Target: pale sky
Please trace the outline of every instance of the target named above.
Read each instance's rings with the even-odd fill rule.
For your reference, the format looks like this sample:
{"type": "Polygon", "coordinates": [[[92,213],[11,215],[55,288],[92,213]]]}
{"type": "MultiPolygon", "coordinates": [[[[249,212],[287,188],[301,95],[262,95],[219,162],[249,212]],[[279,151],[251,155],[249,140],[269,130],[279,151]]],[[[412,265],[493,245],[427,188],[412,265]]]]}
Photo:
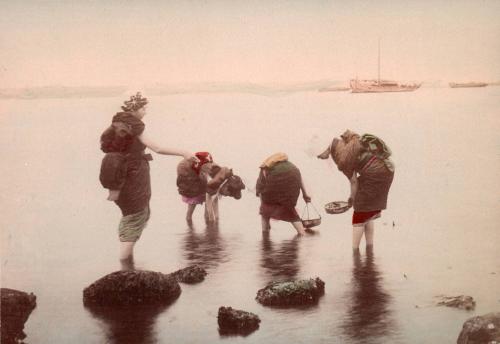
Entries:
{"type": "Polygon", "coordinates": [[[225,82],[288,83],[327,79],[346,80],[355,77],[372,78],[377,76],[377,41],[381,39],[381,77],[398,80],[489,81],[500,80],[500,1],[435,1],[431,0],[411,1],[249,1],[245,0],[209,1],[25,1],[2,1],[2,14],[0,18],[0,88],[53,85],[81,86],[128,85],[149,85],[157,83],[225,82]]]}

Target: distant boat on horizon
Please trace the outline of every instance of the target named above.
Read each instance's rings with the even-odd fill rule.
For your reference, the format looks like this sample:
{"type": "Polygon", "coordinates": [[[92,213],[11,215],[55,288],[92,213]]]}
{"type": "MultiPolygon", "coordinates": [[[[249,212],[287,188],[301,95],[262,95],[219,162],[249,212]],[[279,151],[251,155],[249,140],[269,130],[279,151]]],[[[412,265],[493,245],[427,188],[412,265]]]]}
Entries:
{"type": "Polygon", "coordinates": [[[393,92],[410,92],[415,90],[419,88],[421,84],[414,83],[406,84],[399,83],[395,81],[376,79],[378,80],[365,80],[351,79],[350,84],[352,93],[370,93],[393,92]]]}
{"type": "Polygon", "coordinates": [[[452,88],[459,88],[478,87],[484,87],[488,85],[488,83],[480,82],[470,82],[460,83],[450,82],[449,85],[452,88]]]}
{"type": "Polygon", "coordinates": [[[358,80],[358,78],[350,80],[351,93],[371,93],[394,92],[410,92],[415,90],[419,88],[421,84],[414,83],[404,84],[394,81],[388,80],[380,80],[380,40],[379,38],[378,47],[378,78],[375,80],[358,80]]]}

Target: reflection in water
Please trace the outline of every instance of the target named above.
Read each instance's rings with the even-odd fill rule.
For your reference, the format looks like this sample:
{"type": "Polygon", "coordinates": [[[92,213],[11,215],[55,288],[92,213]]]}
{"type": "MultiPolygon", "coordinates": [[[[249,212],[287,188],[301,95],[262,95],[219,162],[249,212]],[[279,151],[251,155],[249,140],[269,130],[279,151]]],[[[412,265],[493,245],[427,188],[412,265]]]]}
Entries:
{"type": "Polygon", "coordinates": [[[345,333],[357,343],[372,343],[377,342],[377,338],[385,338],[393,332],[394,328],[394,323],[391,312],[389,308],[391,297],[382,288],[383,279],[374,262],[374,258],[373,249],[367,248],[366,257],[363,262],[359,250],[353,253],[352,286],[347,298],[349,306],[343,327],[345,333]]]}
{"type": "Polygon", "coordinates": [[[283,281],[293,279],[296,277],[300,269],[298,258],[298,244],[300,239],[297,236],[290,240],[286,240],[276,246],[270,239],[270,235],[267,231],[262,233],[261,262],[261,266],[268,277],[269,282],[274,281],[283,281]]]}
{"type": "Polygon", "coordinates": [[[207,268],[214,267],[221,262],[227,260],[227,254],[225,251],[225,242],[220,236],[218,224],[216,223],[207,225],[204,233],[196,233],[194,228],[190,227],[184,238],[183,249],[184,250],[183,255],[191,264],[189,265],[199,265],[200,267],[207,268]]]}
{"type": "Polygon", "coordinates": [[[96,318],[102,321],[104,325],[106,338],[106,343],[119,344],[146,344],[158,342],[154,328],[157,316],[166,309],[167,305],[160,306],[127,306],[127,308],[116,308],[92,306],[86,306],[86,309],[96,318]]]}

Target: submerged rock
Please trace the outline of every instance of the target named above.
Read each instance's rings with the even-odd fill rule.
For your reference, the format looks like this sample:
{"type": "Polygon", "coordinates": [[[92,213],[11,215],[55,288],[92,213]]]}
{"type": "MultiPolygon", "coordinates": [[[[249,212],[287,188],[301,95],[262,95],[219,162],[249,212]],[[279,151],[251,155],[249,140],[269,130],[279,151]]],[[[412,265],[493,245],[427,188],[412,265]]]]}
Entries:
{"type": "Polygon", "coordinates": [[[454,296],[450,297],[446,296],[441,297],[442,300],[437,303],[437,305],[451,307],[453,307],[466,310],[473,310],[475,307],[475,302],[471,296],[459,295],[461,296],[454,296]]]}
{"type": "Polygon", "coordinates": [[[198,283],[204,280],[204,279],[207,274],[206,270],[196,265],[188,267],[178,270],[170,275],[174,276],[179,282],[190,284],[198,283]]]}
{"type": "Polygon", "coordinates": [[[457,340],[457,344],[471,344],[494,343],[500,343],[500,312],[495,313],[490,313],[480,316],[473,317],[467,320],[464,324],[461,332],[457,340]]]}
{"type": "Polygon", "coordinates": [[[324,294],[324,288],[325,284],[319,277],[314,279],[282,282],[273,282],[257,292],[256,300],[263,305],[274,306],[288,306],[307,305],[316,303],[320,296],[324,294]]]}
{"type": "Polygon", "coordinates": [[[0,288],[1,301],[0,312],[0,324],[1,338],[0,342],[4,344],[17,343],[26,337],[24,331],[24,325],[33,310],[36,306],[36,296],[32,293],[29,294],[21,291],[5,288],[0,288]]]}
{"type": "Polygon", "coordinates": [[[218,311],[218,321],[219,329],[221,334],[248,334],[254,331],[259,328],[260,319],[257,315],[249,312],[234,309],[230,307],[221,306],[218,311]]]}
{"type": "Polygon", "coordinates": [[[131,270],[133,271],[119,271],[106,275],[83,290],[83,300],[85,305],[112,306],[139,305],[156,305],[167,304],[177,299],[181,292],[180,286],[177,281],[173,276],[151,271],[131,270]]]}

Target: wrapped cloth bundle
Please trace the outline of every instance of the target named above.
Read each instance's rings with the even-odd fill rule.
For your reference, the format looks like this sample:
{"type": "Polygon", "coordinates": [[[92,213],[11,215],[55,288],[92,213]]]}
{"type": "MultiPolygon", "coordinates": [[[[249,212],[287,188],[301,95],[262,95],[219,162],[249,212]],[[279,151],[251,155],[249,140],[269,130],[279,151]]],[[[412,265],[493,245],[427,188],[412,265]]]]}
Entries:
{"type": "Polygon", "coordinates": [[[267,158],[261,166],[261,170],[256,184],[257,196],[261,196],[262,201],[267,204],[277,204],[289,207],[295,207],[298,197],[300,193],[301,181],[301,175],[299,170],[295,165],[288,161],[286,154],[282,153],[278,153],[267,158]]]}

